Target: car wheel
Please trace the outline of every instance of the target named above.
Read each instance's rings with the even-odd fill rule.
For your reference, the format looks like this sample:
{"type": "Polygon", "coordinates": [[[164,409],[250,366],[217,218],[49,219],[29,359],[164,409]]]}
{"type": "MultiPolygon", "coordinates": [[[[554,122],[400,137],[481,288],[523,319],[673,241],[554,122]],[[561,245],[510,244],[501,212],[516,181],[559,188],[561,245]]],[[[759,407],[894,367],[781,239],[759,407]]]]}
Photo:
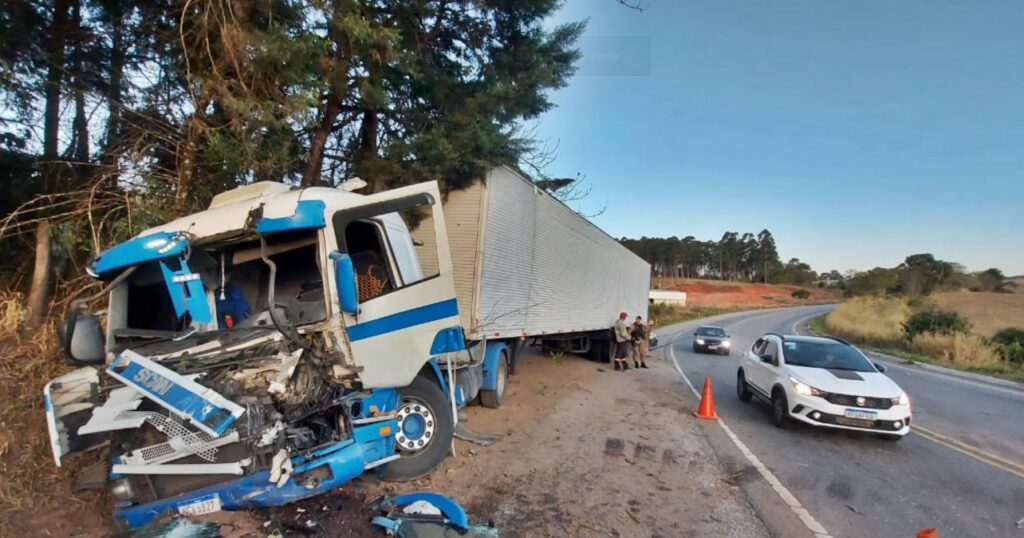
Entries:
{"type": "Polygon", "coordinates": [[[897,442],[902,440],[906,436],[902,435],[879,434],[878,437],[883,440],[891,442],[897,442]]]}
{"type": "Polygon", "coordinates": [[[399,401],[398,408],[399,430],[394,434],[400,458],[387,464],[382,473],[383,478],[390,481],[411,481],[428,474],[444,460],[450,450],[454,432],[454,423],[449,403],[438,384],[423,376],[417,376],[409,386],[399,389],[399,401]]]}
{"type": "Polygon", "coordinates": [[[700,349],[696,343],[694,343],[692,347],[693,352],[695,353],[699,353],[700,351],[700,349]]]}
{"type": "Polygon", "coordinates": [[[745,380],[745,375],[742,370],[739,370],[737,376],[737,395],[740,400],[748,403],[752,398],[752,394],[745,380]]]}
{"type": "Polygon", "coordinates": [[[789,418],[788,403],[785,393],[781,390],[777,390],[773,392],[772,399],[772,422],[775,426],[780,428],[784,427],[787,420],[789,418]]]}

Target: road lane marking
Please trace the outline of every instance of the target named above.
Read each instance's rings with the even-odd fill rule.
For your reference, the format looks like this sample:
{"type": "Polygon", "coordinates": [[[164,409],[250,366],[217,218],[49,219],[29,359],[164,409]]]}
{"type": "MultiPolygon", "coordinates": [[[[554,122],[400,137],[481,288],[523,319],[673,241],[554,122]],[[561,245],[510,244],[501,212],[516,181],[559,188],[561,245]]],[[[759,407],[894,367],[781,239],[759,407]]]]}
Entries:
{"type": "MultiPolygon", "coordinates": [[[[818,538],[831,538],[827,531],[809,512],[799,501],[738,437],[728,426],[720,416],[716,422],[723,430],[737,448],[754,468],[759,472],[781,499],[794,513],[803,524],[818,538]]],[[[668,343],[669,355],[676,369],[696,398],[700,399],[700,394],[685,374],[679,364],[674,352],[675,338],[668,343]]]]}
{"type": "Polygon", "coordinates": [[[1009,460],[995,454],[915,424],[911,428],[911,432],[961,453],[971,458],[1012,474],[1024,480],[1024,465],[1009,460]]]}

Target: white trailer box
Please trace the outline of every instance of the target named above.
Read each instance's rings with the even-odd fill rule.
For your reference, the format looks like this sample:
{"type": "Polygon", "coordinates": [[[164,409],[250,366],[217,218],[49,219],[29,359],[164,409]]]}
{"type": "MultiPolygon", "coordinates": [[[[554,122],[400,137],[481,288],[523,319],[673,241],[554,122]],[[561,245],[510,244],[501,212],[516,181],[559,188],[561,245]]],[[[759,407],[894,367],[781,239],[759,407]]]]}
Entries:
{"type": "MultiPolygon", "coordinates": [[[[647,317],[650,265],[586,219],[509,167],[497,167],[483,180],[466,189],[450,193],[443,205],[454,272],[455,287],[462,325],[469,340],[528,337],[586,335],[599,331],[605,334],[620,312],[647,317]]],[[[432,240],[432,235],[421,231],[433,229],[429,219],[412,232],[416,241],[426,243],[432,240]]]]}

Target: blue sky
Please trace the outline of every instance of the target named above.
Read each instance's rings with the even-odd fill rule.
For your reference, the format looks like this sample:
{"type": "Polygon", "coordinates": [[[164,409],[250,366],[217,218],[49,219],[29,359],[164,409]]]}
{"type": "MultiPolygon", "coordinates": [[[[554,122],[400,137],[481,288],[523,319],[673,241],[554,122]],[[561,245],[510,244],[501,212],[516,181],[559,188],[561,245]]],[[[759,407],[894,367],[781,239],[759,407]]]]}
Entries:
{"type": "Polygon", "coordinates": [[[585,213],[608,206],[594,221],[614,236],[687,236],[717,240],[725,230],[756,232],[770,228],[784,258],[799,257],[820,271],[895,266],[911,253],[928,252],[978,271],[994,265],[1009,274],[1024,274],[1024,4],[1020,1],[706,1],[647,0],[648,9],[640,14],[609,0],[569,0],[555,22],[590,19],[582,44],[585,60],[568,87],[553,94],[557,108],[540,118],[537,135],[558,143],[558,158],[547,171],[560,177],[584,173],[594,190],[578,207],[585,213]]]}

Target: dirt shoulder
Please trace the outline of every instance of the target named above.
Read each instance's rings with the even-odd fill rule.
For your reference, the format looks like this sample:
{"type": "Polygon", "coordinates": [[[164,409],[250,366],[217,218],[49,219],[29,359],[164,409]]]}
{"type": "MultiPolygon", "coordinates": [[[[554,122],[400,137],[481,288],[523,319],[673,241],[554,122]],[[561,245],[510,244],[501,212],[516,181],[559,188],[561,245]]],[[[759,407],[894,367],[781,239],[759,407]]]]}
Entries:
{"type": "Polygon", "coordinates": [[[506,434],[502,441],[488,448],[459,443],[457,456],[450,459],[421,486],[452,496],[468,507],[475,520],[494,521],[504,536],[767,536],[767,532],[738,488],[722,480],[725,475],[693,416],[683,406],[683,384],[658,350],[646,369],[617,372],[603,365],[570,356],[559,366],[550,359],[533,354],[525,356],[518,375],[513,376],[507,405],[498,410],[472,408],[467,425],[476,430],[506,434]]]}

